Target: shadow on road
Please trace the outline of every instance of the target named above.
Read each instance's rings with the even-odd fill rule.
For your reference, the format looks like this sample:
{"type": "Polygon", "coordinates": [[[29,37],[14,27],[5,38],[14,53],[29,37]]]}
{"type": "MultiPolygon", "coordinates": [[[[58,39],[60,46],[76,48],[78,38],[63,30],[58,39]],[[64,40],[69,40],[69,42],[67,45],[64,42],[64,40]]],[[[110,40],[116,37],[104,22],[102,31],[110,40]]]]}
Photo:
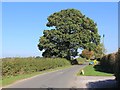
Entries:
{"type": "Polygon", "coordinates": [[[116,81],[114,80],[108,79],[110,80],[99,81],[95,82],[91,82],[87,83],[87,87],[90,88],[116,88],[116,81]]]}

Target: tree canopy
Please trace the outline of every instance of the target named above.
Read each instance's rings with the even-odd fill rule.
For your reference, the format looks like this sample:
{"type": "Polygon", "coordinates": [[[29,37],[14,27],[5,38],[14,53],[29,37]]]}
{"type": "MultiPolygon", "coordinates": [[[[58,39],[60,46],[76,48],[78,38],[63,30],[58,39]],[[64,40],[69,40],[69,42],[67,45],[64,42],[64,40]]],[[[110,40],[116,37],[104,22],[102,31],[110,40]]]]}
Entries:
{"type": "Polygon", "coordinates": [[[98,33],[97,24],[91,19],[82,14],[79,10],[73,9],[65,9],[67,10],[62,10],[58,12],[56,12],[52,14],[47,18],[48,22],[47,22],[46,26],[52,28],[51,30],[44,30],[43,35],[44,36],[40,37],[38,47],[40,51],[44,50],[43,54],[43,57],[61,57],[66,58],[70,60],[72,55],[73,57],[77,56],[78,52],[77,53],[78,48],[83,49],[85,49],[90,50],[90,51],[95,49],[98,44],[99,46],[100,40],[100,35],[98,33]]]}
{"type": "Polygon", "coordinates": [[[100,58],[104,56],[106,52],[106,50],[103,44],[104,43],[101,43],[98,45],[97,46],[94,50],[95,59],[96,58],[100,58]]]}
{"type": "Polygon", "coordinates": [[[94,51],[90,51],[86,49],[84,49],[81,54],[82,57],[87,59],[91,59],[94,55],[94,51]]]}
{"type": "Polygon", "coordinates": [[[82,57],[88,59],[97,59],[101,58],[105,55],[106,51],[105,47],[104,47],[103,43],[99,43],[101,44],[97,45],[95,49],[91,51],[90,51],[86,49],[84,49],[80,55],[82,57]]]}

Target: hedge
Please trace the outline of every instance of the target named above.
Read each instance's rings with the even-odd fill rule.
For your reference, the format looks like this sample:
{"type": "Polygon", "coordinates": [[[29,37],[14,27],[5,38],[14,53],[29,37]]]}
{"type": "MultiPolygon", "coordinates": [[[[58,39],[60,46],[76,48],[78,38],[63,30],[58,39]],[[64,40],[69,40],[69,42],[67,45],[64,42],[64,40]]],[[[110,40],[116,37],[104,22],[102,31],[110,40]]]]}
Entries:
{"type": "Polygon", "coordinates": [[[117,53],[114,53],[103,56],[100,60],[100,65],[104,67],[106,71],[107,72],[111,72],[115,74],[116,79],[118,83],[118,87],[120,88],[120,47],[117,53]]]}
{"type": "Polygon", "coordinates": [[[119,48],[116,58],[116,66],[115,73],[116,79],[118,82],[118,86],[120,89],[120,48],[119,48]]]}
{"type": "Polygon", "coordinates": [[[114,66],[115,68],[116,55],[115,53],[111,53],[113,54],[109,54],[102,57],[100,61],[100,65],[104,67],[106,71],[107,72],[114,73],[114,68],[115,70],[114,66]]]}
{"type": "Polygon", "coordinates": [[[70,65],[70,62],[68,60],[61,58],[4,58],[2,64],[2,76],[16,76],[16,75],[29,73],[43,71],[49,69],[53,69],[57,67],[61,67],[63,66],[70,65]]]}

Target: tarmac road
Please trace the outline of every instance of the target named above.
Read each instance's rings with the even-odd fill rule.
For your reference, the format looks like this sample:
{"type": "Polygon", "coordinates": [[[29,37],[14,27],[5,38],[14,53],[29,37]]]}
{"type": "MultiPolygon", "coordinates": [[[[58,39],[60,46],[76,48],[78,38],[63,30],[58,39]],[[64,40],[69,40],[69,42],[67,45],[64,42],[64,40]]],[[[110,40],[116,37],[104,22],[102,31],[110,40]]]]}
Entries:
{"type": "Polygon", "coordinates": [[[57,71],[44,74],[41,74],[32,78],[21,81],[11,85],[8,87],[6,88],[72,88],[73,81],[75,80],[77,76],[76,75],[76,74],[79,70],[85,66],[87,65],[76,65],[74,66],[73,66],[69,68],[63,70],[59,70],[57,71]]]}

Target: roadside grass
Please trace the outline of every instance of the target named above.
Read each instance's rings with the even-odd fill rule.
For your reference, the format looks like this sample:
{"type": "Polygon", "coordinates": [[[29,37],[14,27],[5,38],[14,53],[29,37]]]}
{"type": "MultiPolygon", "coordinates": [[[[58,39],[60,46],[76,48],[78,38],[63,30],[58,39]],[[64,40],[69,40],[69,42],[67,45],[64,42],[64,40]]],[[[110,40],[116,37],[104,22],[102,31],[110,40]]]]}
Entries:
{"type": "MultiPolygon", "coordinates": [[[[90,65],[86,66],[84,69],[83,67],[84,73],[84,75],[82,74],[81,73],[82,68],[77,74],[79,76],[113,76],[113,74],[99,71],[95,69],[93,65],[90,65]]],[[[101,66],[98,67],[101,68],[101,66]]]]}
{"type": "Polygon", "coordinates": [[[2,85],[2,78],[0,78],[0,88],[2,85]]]}
{"type": "Polygon", "coordinates": [[[2,78],[2,80],[0,80],[0,83],[2,83],[2,86],[6,86],[14,83],[20,80],[27,79],[31,77],[36,76],[40,74],[43,74],[49,72],[60,70],[67,68],[70,68],[71,66],[72,65],[67,65],[69,66],[58,67],[54,69],[49,69],[44,71],[36,72],[29,74],[23,74],[15,76],[7,77],[2,78]]]}
{"type": "Polygon", "coordinates": [[[87,60],[84,58],[79,58],[81,57],[77,58],[78,65],[79,64],[84,64],[87,60]]]}

